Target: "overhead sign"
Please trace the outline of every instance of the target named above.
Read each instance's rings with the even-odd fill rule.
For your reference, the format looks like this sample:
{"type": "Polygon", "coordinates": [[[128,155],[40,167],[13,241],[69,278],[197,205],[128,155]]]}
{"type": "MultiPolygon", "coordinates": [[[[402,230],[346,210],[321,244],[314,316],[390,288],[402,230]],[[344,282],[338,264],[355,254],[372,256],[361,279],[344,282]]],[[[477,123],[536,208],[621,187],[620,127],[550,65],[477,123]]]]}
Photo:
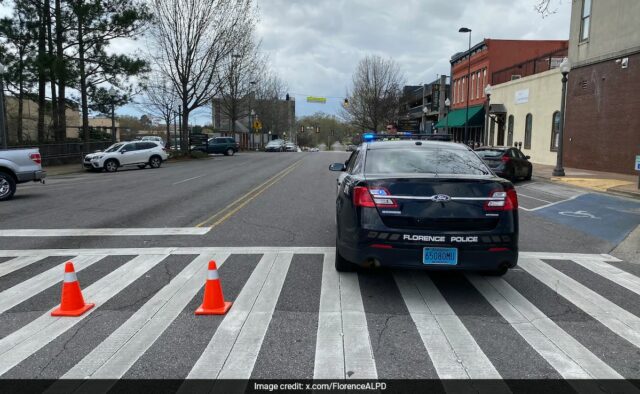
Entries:
{"type": "Polygon", "coordinates": [[[637,155],[635,159],[635,170],[640,171],[640,155],[637,155]]]}
{"type": "Polygon", "coordinates": [[[529,89],[522,89],[524,90],[519,90],[515,92],[515,102],[516,104],[520,104],[527,103],[529,98],[529,89]]]}
{"type": "Polygon", "coordinates": [[[307,96],[307,102],[312,103],[316,103],[325,104],[327,100],[326,98],[322,97],[307,96]]]}

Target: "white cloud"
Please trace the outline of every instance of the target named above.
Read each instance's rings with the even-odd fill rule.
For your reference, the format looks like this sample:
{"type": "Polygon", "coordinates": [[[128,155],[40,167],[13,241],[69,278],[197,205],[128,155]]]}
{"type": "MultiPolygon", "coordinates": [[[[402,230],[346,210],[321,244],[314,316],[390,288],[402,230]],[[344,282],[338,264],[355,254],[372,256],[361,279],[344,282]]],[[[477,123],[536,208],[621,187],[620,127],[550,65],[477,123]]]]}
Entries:
{"type": "MultiPolygon", "coordinates": [[[[326,0],[313,2],[305,0],[258,0],[261,17],[258,29],[263,45],[263,50],[269,54],[273,68],[286,80],[292,92],[308,95],[342,97],[350,84],[351,75],[359,59],[370,53],[394,58],[400,65],[409,85],[431,82],[439,74],[450,74],[449,59],[454,53],[465,50],[468,44],[466,35],[458,33],[459,26],[472,28],[472,45],[484,38],[507,39],[567,39],[569,31],[570,5],[569,1],[557,2],[558,12],[544,19],[534,10],[535,0],[405,0],[401,1],[365,0],[326,0]]],[[[299,96],[297,106],[297,115],[305,115],[325,108],[334,112],[340,99],[336,99],[325,107],[304,103],[304,96],[299,96]]]]}

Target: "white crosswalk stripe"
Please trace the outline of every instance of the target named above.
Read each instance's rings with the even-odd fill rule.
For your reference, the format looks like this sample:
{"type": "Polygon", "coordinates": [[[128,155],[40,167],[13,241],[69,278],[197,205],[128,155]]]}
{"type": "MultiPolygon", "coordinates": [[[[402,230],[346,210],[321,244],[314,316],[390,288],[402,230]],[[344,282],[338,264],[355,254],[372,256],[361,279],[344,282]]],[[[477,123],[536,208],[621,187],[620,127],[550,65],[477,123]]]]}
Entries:
{"type": "Polygon", "coordinates": [[[473,275],[468,275],[469,280],[513,328],[556,369],[564,379],[583,379],[587,378],[610,379],[618,379],[622,377],[573,338],[565,332],[504,280],[497,278],[485,278],[473,275]]]}
{"type": "Polygon", "coordinates": [[[396,282],[407,307],[439,376],[444,379],[476,379],[485,378],[500,379],[500,375],[482,351],[472,336],[427,275],[415,275],[403,272],[395,275],[396,282]]]}
{"type": "Polygon", "coordinates": [[[43,256],[39,256],[24,256],[16,257],[13,259],[0,264],[0,277],[4,276],[16,271],[43,259],[43,256]]]}
{"type": "MultiPolygon", "coordinates": [[[[71,329],[170,255],[193,255],[184,267],[137,309],[59,377],[78,379],[121,379],[163,335],[204,285],[208,260],[215,259],[219,267],[228,266],[231,255],[259,254],[259,261],[239,286],[239,292],[228,315],[216,317],[220,321],[189,366],[188,379],[249,379],[255,371],[280,296],[295,255],[319,254],[323,256],[315,343],[312,349],[313,377],[317,379],[373,379],[386,376],[374,354],[370,336],[374,329],[368,325],[359,273],[339,273],[334,268],[335,252],[334,248],[235,247],[187,248],[167,248],[71,250],[0,251],[0,257],[11,258],[0,264],[0,273],[16,272],[49,256],[72,256],[77,271],[89,269],[111,255],[136,256],[83,290],[85,300],[98,306],[77,318],[58,318],[50,316],[50,310],[0,338],[0,376],[14,368],[71,329]]],[[[456,314],[447,293],[437,280],[424,272],[398,271],[391,274],[401,297],[391,302],[404,303],[416,333],[438,377],[445,379],[501,379],[500,362],[484,352],[465,320],[456,314]]],[[[610,359],[581,342],[569,328],[560,325],[538,307],[535,299],[527,298],[510,279],[467,274],[467,278],[486,304],[495,310],[535,353],[564,379],[623,379],[622,371],[607,363],[610,359]]],[[[571,303],[599,323],[640,350],[640,317],[572,278],[570,271],[561,272],[541,259],[570,260],[594,273],[615,283],[623,290],[640,296],[640,278],[605,261],[617,261],[609,255],[521,253],[519,275],[529,275],[571,303]]],[[[60,285],[62,263],[10,287],[0,293],[0,317],[11,313],[12,308],[54,285],[60,285]]],[[[445,390],[474,389],[459,382],[457,386],[445,386],[445,390]]],[[[509,392],[507,385],[497,384],[491,392],[509,392]]],[[[115,380],[102,388],[107,392],[115,380]]],[[[56,385],[49,392],[56,392],[56,385]]]]}
{"type": "MultiPolygon", "coordinates": [[[[1,313],[15,306],[31,296],[40,292],[50,287],[53,283],[57,283],[60,278],[63,271],[64,263],[62,263],[50,269],[0,293],[0,313],[1,313]]],[[[75,257],[70,259],[74,264],[75,271],[78,272],[103,259],[107,255],[85,255],[75,257]]]]}
{"type": "Polygon", "coordinates": [[[539,259],[523,258],[518,262],[520,266],[543,283],[603,324],[611,330],[637,347],[640,347],[640,318],[629,312],[583,285],[539,259]]]}
{"type": "MultiPolygon", "coordinates": [[[[50,311],[40,317],[19,330],[0,340],[0,376],[78,323],[96,309],[94,308],[79,317],[66,319],[50,316],[50,311]]],[[[87,288],[84,292],[84,298],[98,304],[104,303],[165,258],[168,255],[149,255],[136,257],[87,288]]]]}
{"type": "Polygon", "coordinates": [[[130,318],[80,362],[62,377],[68,379],[82,379],[91,377],[102,379],[116,379],[121,378],[137,359],[152,344],[177,316],[200,288],[206,277],[207,262],[211,259],[216,260],[218,267],[222,266],[228,256],[199,255],[168,284],[159,291],[130,318]]]}

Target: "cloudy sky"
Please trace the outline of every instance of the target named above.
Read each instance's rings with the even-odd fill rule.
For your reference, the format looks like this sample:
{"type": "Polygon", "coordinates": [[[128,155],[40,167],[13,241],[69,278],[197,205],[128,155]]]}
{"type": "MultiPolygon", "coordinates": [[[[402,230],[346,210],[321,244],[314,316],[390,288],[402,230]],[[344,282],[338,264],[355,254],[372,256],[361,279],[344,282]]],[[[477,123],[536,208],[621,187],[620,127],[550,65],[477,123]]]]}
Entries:
{"type": "Polygon", "coordinates": [[[570,0],[552,0],[552,8],[558,12],[544,18],[534,10],[537,0],[320,0],[258,0],[261,18],[258,32],[263,41],[263,50],[269,54],[273,68],[285,79],[296,98],[296,115],[302,116],[319,111],[333,113],[337,111],[350,84],[352,73],[359,59],[371,53],[394,58],[400,65],[408,84],[430,83],[440,74],[449,74],[450,66],[448,61],[452,54],[467,49],[468,36],[457,32],[460,26],[472,28],[472,45],[485,38],[504,39],[569,39],[570,0]],[[304,100],[307,95],[335,97],[326,104],[307,104],[304,100]]]}
{"type": "MultiPolygon", "coordinates": [[[[318,111],[337,114],[351,80],[351,76],[359,60],[369,53],[394,58],[399,64],[408,84],[416,85],[433,81],[440,74],[449,74],[450,68],[448,61],[451,55],[467,48],[467,34],[457,33],[460,26],[472,28],[472,45],[484,38],[505,39],[568,39],[571,0],[552,0],[552,8],[558,12],[544,18],[534,10],[534,5],[540,0],[261,0],[257,0],[261,19],[257,31],[263,50],[269,57],[271,66],[288,84],[290,93],[296,97],[296,115],[304,116],[318,111]],[[328,97],[327,104],[307,104],[304,98],[309,95],[328,97]]],[[[118,50],[132,52],[144,45],[142,40],[135,43],[120,43],[118,50]]],[[[194,123],[203,124],[210,121],[210,111],[204,110],[195,114],[194,123]]],[[[117,110],[122,114],[142,114],[136,106],[128,106],[117,110]]]]}

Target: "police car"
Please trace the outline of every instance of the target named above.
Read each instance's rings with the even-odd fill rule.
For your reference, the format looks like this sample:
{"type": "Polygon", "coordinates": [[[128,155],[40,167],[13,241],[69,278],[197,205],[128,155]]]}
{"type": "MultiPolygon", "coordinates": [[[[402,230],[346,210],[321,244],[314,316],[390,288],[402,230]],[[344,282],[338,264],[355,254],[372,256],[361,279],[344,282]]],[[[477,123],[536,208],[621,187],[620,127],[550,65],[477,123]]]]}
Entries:
{"type": "Polygon", "coordinates": [[[356,265],[433,269],[473,270],[501,276],[518,263],[518,197],[512,183],[495,175],[472,149],[462,144],[424,139],[421,135],[400,136],[396,135],[365,134],[363,142],[345,163],[333,163],[329,170],[340,172],[337,182],[336,215],[337,230],[335,267],[339,271],[352,271],[356,265]]]}

